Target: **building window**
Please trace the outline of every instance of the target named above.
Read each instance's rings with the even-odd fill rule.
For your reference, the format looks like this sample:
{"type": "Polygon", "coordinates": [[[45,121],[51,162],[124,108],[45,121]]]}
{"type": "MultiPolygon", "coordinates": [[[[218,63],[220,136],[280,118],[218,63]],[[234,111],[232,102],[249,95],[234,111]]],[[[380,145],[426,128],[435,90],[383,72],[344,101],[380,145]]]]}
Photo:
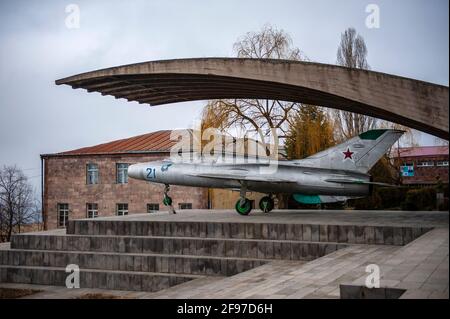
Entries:
{"type": "Polygon", "coordinates": [[[57,203],[58,219],[58,227],[62,227],[62,228],[66,227],[67,222],[69,218],[69,205],[65,203],[59,203],[58,205],[57,203]]]}
{"type": "Polygon", "coordinates": [[[120,216],[128,215],[128,204],[126,203],[119,203],[116,208],[117,210],[117,215],[120,216]]]}
{"type": "Polygon", "coordinates": [[[414,163],[412,162],[407,162],[402,164],[404,165],[402,166],[414,166],[414,163]]]}
{"type": "Polygon", "coordinates": [[[159,211],[159,204],[155,203],[150,203],[148,204],[147,205],[147,212],[149,213],[153,213],[157,211],[159,211]]]}
{"type": "Polygon", "coordinates": [[[192,209],[192,203],[179,203],[179,209],[192,209]]]}
{"type": "Polygon", "coordinates": [[[86,205],[87,209],[87,218],[94,218],[98,217],[98,204],[94,203],[89,203],[86,205]]]}
{"type": "Polygon", "coordinates": [[[437,164],[435,165],[440,166],[449,166],[449,161],[437,161],[437,164]]]}
{"type": "Polygon", "coordinates": [[[434,161],[421,161],[419,162],[418,162],[417,166],[420,167],[430,167],[434,166],[434,161]]]}
{"type": "Polygon", "coordinates": [[[128,168],[129,164],[122,163],[118,163],[117,165],[116,163],[116,179],[118,184],[123,184],[128,183],[128,168]]]}
{"type": "Polygon", "coordinates": [[[90,163],[91,164],[87,164],[86,181],[87,184],[98,184],[98,180],[99,174],[98,166],[99,165],[90,163]]]}

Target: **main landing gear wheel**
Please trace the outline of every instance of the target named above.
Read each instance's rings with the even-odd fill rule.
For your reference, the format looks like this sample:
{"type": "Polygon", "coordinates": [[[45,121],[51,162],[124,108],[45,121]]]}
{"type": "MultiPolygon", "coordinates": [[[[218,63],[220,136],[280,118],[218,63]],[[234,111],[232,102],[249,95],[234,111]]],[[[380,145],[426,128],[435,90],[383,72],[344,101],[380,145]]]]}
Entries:
{"type": "Polygon", "coordinates": [[[243,215],[245,216],[249,214],[252,208],[251,202],[249,199],[245,198],[241,204],[242,200],[243,199],[239,199],[236,203],[235,207],[237,212],[241,215],[243,215]]]}
{"type": "Polygon", "coordinates": [[[265,213],[267,213],[273,210],[274,208],[274,199],[269,196],[263,196],[259,202],[259,208],[265,213]]]}

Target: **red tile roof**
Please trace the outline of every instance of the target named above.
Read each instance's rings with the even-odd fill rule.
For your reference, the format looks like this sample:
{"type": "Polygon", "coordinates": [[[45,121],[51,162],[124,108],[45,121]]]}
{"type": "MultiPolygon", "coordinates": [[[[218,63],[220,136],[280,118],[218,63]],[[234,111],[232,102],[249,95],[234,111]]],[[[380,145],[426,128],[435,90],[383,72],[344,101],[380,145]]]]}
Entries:
{"type": "MultiPolygon", "coordinates": [[[[449,155],[449,146],[426,146],[422,147],[412,147],[400,148],[400,157],[411,157],[432,156],[449,155]]],[[[396,156],[397,158],[397,150],[394,150],[393,154],[395,158],[396,156]]]]}
{"type": "Polygon", "coordinates": [[[126,153],[162,152],[169,152],[171,148],[177,141],[173,140],[173,141],[170,140],[171,130],[164,130],[137,136],[92,146],[54,154],[55,156],[74,155],[92,155],[126,153]]]}

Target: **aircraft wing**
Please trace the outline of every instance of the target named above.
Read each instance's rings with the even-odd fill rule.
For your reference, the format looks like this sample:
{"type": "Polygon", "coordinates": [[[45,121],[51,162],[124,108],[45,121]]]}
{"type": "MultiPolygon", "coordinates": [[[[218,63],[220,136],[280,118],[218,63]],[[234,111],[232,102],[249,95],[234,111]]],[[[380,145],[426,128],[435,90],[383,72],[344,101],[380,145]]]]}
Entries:
{"type": "Polygon", "coordinates": [[[390,184],[378,182],[373,182],[360,180],[346,179],[327,179],[324,181],[328,182],[346,184],[362,184],[373,185],[389,187],[400,187],[397,185],[390,184]]]}
{"type": "Polygon", "coordinates": [[[187,174],[190,176],[197,177],[214,178],[228,180],[248,181],[253,182],[259,182],[282,183],[297,183],[293,180],[284,179],[267,175],[261,174],[263,175],[249,175],[251,174],[246,175],[241,172],[240,174],[234,173],[210,173],[200,172],[202,173],[197,173],[187,174]]]}

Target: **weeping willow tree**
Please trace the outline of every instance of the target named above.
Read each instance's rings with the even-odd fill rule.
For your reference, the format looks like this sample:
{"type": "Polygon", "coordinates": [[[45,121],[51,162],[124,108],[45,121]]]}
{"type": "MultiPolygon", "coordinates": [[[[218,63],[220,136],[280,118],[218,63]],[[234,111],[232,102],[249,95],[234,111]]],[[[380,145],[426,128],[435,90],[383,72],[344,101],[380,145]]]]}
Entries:
{"type": "MultiPolygon", "coordinates": [[[[226,135],[229,121],[229,113],[223,111],[223,109],[214,107],[212,104],[208,104],[203,110],[201,116],[200,129],[199,133],[200,145],[201,154],[203,152],[205,145],[209,143],[213,137],[207,135],[209,129],[212,134],[219,134],[222,136],[226,135]]],[[[224,146],[223,141],[221,141],[222,147],[224,146]]]]}
{"type": "Polygon", "coordinates": [[[304,105],[299,112],[295,116],[293,120],[293,125],[290,126],[287,138],[285,144],[286,151],[288,159],[299,159],[304,158],[335,145],[334,130],[333,123],[328,114],[320,107],[308,105],[304,105]]]}
{"type": "Polygon", "coordinates": [[[230,114],[222,111],[223,107],[219,107],[217,108],[213,106],[214,105],[210,103],[203,109],[201,117],[202,118],[201,125],[201,130],[203,131],[210,128],[214,128],[220,131],[225,131],[229,126],[230,118],[229,120],[230,114]]]}
{"type": "MultiPolygon", "coordinates": [[[[297,113],[302,105],[298,103],[274,100],[258,99],[227,99],[225,100],[215,100],[208,102],[203,113],[202,122],[206,123],[203,126],[215,127],[223,131],[234,132],[244,132],[243,136],[249,133],[253,134],[252,138],[255,138],[264,143],[271,137],[284,137],[290,124],[293,114],[297,113]]],[[[256,32],[249,32],[239,38],[233,47],[236,56],[240,58],[271,59],[282,59],[300,61],[308,60],[302,53],[299,48],[293,47],[291,37],[284,30],[276,28],[270,25],[265,25],[262,29],[256,32]]]]}

